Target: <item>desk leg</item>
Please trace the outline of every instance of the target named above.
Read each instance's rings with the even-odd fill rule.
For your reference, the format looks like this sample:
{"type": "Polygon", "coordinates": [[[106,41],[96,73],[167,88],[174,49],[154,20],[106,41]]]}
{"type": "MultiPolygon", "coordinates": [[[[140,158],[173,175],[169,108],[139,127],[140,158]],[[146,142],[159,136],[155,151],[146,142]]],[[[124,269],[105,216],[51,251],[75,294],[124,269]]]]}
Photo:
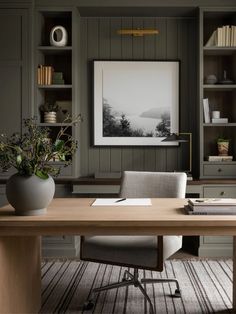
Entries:
{"type": "Polygon", "coordinates": [[[233,307],[235,313],[236,311],[236,236],[234,236],[233,239],[233,307]]]}
{"type": "Polygon", "coordinates": [[[35,237],[31,236],[27,237],[15,236],[2,236],[0,239],[0,313],[8,313],[12,314],[15,313],[38,313],[41,305],[41,249],[40,244],[41,240],[40,237],[35,237]]]}

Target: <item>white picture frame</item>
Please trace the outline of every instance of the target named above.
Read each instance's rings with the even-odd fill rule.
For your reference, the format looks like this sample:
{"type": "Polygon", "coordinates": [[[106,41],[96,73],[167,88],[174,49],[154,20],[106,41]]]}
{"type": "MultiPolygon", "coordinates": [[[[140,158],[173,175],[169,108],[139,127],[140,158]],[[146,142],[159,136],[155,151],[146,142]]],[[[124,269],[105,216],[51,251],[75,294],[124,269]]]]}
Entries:
{"type": "Polygon", "coordinates": [[[93,146],[178,146],[177,142],[161,142],[171,133],[179,133],[179,61],[96,61],[94,63],[94,99],[93,122],[93,146]]]}

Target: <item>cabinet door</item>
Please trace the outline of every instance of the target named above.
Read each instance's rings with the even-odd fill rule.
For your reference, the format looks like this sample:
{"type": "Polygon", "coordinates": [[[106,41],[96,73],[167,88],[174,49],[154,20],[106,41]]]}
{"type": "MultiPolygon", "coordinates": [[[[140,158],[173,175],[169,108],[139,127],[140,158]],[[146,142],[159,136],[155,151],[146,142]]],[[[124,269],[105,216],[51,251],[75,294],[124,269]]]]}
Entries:
{"type": "MultiPolygon", "coordinates": [[[[1,110],[0,119],[0,133],[4,133],[10,135],[15,132],[22,132],[22,119],[29,115],[29,94],[30,89],[29,80],[29,52],[28,31],[28,9],[0,9],[0,41],[1,45],[0,54],[0,96],[1,102],[0,106],[1,110]]],[[[7,176],[12,172],[2,174],[0,175],[7,176]]]]}

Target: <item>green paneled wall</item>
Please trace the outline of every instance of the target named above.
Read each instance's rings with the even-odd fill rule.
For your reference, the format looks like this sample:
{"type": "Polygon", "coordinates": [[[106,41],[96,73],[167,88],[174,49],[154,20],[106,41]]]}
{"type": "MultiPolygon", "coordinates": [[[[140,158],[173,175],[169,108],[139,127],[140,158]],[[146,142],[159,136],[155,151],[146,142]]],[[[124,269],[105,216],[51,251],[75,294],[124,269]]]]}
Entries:
{"type": "MultiPolygon", "coordinates": [[[[119,18],[115,17],[109,18],[100,17],[98,18],[81,18],[80,32],[81,34],[81,49],[80,53],[81,69],[81,112],[85,121],[81,124],[80,155],[81,153],[81,176],[93,175],[96,171],[103,172],[108,172],[128,170],[167,171],[182,169],[183,156],[181,156],[181,148],[171,147],[143,147],[104,148],[92,147],[91,144],[93,95],[92,90],[92,59],[151,60],[156,60],[179,59],[181,62],[181,75],[180,92],[181,96],[180,107],[180,130],[183,132],[193,132],[195,147],[197,146],[196,140],[197,136],[197,70],[197,44],[198,40],[196,32],[197,25],[195,18],[137,18],[125,17],[119,18]],[[128,36],[121,36],[116,34],[117,29],[124,28],[142,28],[157,27],[161,33],[157,36],[136,37],[128,36]]],[[[195,157],[193,161],[196,166],[197,162],[195,157]]],[[[195,150],[192,156],[196,156],[195,150]]]]}

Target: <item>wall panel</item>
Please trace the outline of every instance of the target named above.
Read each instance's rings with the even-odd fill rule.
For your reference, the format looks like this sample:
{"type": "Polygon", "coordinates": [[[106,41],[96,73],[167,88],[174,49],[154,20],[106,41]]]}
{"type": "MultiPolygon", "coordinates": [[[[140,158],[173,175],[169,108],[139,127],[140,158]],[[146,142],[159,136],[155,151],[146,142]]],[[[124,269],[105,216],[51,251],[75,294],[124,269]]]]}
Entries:
{"type": "Polygon", "coordinates": [[[193,18],[124,17],[99,18],[89,17],[87,18],[82,18],[81,26],[82,46],[81,44],[82,88],[81,93],[83,113],[82,113],[86,122],[82,127],[81,152],[81,173],[85,176],[92,175],[96,172],[108,172],[128,170],[167,171],[180,170],[187,162],[183,162],[183,153],[180,147],[126,147],[104,148],[92,147],[91,143],[92,135],[92,109],[93,103],[92,80],[92,59],[123,60],[163,60],[180,59],[181,63],[181,84],[180,92],[181,96],[180,109],[180,129],[184,132],[193,131],[190,113],[196,112],[196,101],[189,101],[192,93],[195,93],[196,85],[196,61],[191,66],[191,70],[188,68],[192,58],[196,56],[194,50],[196,38],[195,23],[195,19],[193,18]],[[122,36],[116,34],[117,30],[121,28],[144,28],[151,28],[155,27],[159,29],[159,35],[142,37],[122,36]]]}

